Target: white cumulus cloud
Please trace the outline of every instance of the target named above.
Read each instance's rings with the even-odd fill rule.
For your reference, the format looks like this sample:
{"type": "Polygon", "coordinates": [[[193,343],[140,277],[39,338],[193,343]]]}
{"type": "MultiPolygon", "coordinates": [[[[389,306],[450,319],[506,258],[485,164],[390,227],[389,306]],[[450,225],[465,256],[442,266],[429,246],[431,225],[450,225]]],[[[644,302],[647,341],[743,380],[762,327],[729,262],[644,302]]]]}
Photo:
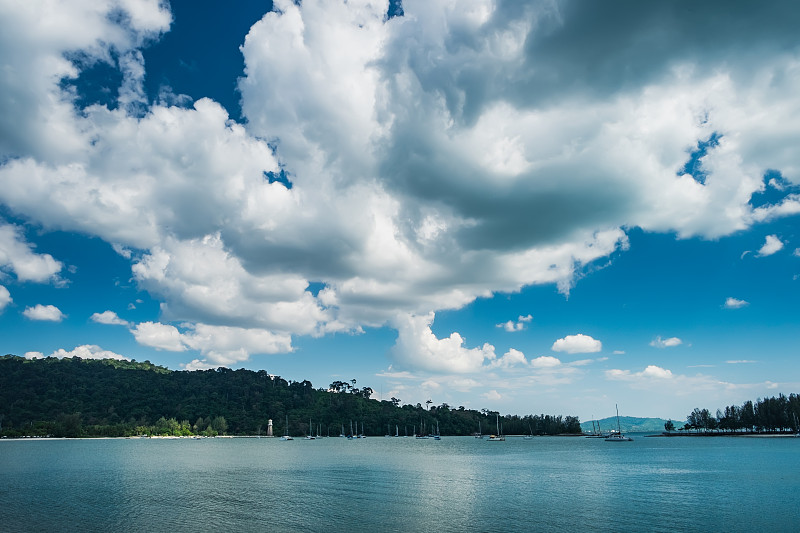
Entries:
{"type": "Polygon", "coordinates": [[[759,250],[758,252],[758,256],[763,257],[775,254],[779,251],[784,247],[784,243],[775,235],[768,235],[765,240],[765,242],[759,250]]]}
{"type": "MultiPolygon", "coordinates": [[[[71,350],[59,349],[51,353],[48,357],[65,358],[79,357],[83,359],[103,359],[126,360],[130,360],[130,358],[123,356],[112,351],[106,350],[97,345],[80,345],[71,350]]],[[[41,359],[46,356],[41,352],[35,351],[29,351],[24,354],[25,359],[41,359]]]]}
{"type": "Polygon", "coordinates": [[[238,362],[245,361],[254,353],[265,354],[292,352],[291,336],[287,334],[277,334],[270,331],[256,328],[244,328],[224,326],[215,326],[204,324],[193,324],[187,332],[181,335],[182,342],[190,348],[198,350],[206,358],[203,363],[210,363],[217,366],[231,365],[238,362]]]}
{"type": "Polygon", "coordinates": [[[602,345],[601,341],[597,340],[590,336],[583,334],[578,334],[574,335],[569,335],[563,338],[556,340],[550,349],[557,352],[564,352],[569,354],[598,352],[602,350],[602,345]]]}
{"type": "Polygon", "coordinates": [[[671,379],[673,378],[673,374],[670,370],[654,365],[648,365],[645,369],[639,372],[632,372],[628,370],[612,369],[605,372],[607,379],[626,381],[638,381],[654,379],[658,380],[671,379]]]}
{"type": "Polygon", "coordinates": [[[518,365],[525,366],[528,362],[522,352],[513,348],[512,348],[501,357],[489,363],[490,368],[510,368],[518,365]]]}
{"type": "MultiPolygon", "coordinates": [[[[625,227],[715,239],[799,211],[800,201],[790,194],[756,209],[750,200],[765,189],[764,173],[771,168],[795,185],[800,177],[800,109],[796,43],[797,11],[778,3],[730,7],[728,2],[701,2],[693,12],[663,5],[664,17],[654,17],[649,3],[586,5],[478,1],[474,11],[448,0],[404,1],[405,16],[386,20],[387,1],[281,0],[250,28],[241,47],[245,67],[239,82],[244,122],[236,123],[218,103],[202,98],[185,107],[146,102],[142,81],[148,73],[142,50],[170,28],[169,4],[155,0],[97,0],[93,2],[54,2],[44,11],[34,2],[0,2],[0,68],[15,75],[0,77],[0,205],[45,231],[75,231],[105,240],[131,262],[137,285],[161,300],[164,320],[188,325],[182,331],[139,325],[132,329],[143,344],[173,350],[195,349],[210,361],[238,360],[255,351],[290,350],[292,335],[318,335],[390,324],[398,328],[400,360],[448,368],[478,368],[494,348],[466,348],[459,333],[442,340],[426,334],[425,317],[440,310],[458,309],[478,298],[547,282],[568,293],[581,267],[629,247],[625,227]],[[123,79],[114,104],[83,107],[71,82],[98,62],[116,69],[123,79]],[[254,333],[218,344],[201,331],[206,327],[238,327],[254,333]],[[690,173],[686,167],[693,150],[715,137],[690,173]],[[291,189],[264,176],[283,169],[291,179],[291,189]],[[747,32],[732,31],[757,13],[760,22],[747,32]],[[408,347],[420,347],[425,356],[410,354],[408,347]]],[[[0,267],[32,281],[54,280],[62,266],[50,256],[33,253],[14,229],[0,229],[0,267]]],[[[561,351],[598,351],[601,343],[590,338],[555,341],[561,351]]],[[[501,326],[521,331],[524,320],[501,326]]],[[[762,255],[778,246],[768,238],[762,255]]]]}
{"type": "Polygon", "coordinates": [[[176,327],[171,325],[148,321],[136,325],[130,330],[138,344],[160,350],[173,351],[178,352],[186,350],[181,333],[176,327]]]}
{"type": "Polygon", "coordinates": [[[728,309],[738,309],[749,305],[749,302],[740,299],[729,297],[725,300],[724,307],[728,309]]]}
{"type": "Polygon", "coordinates": [[[192,363],[192,369],[207,368],[230,365],[248,360],[252,353],[268,354],[292,352],[291,336],[287,334],[277,334],[270,331],[256,328],[246,328],[200,324],[182,324],[183,332],[173,325],[156,322],[144,322],[136,325],[130,330],[138,344],[162,350],[179,352],[191,349],[198,350],[205,358],[192,363]]]}
{"type": "Polygon", "coordinates": [[[95,313],[91,315],[90,319],[95,322],[102,324],[111,325],[115,325],[130,326],[131,324],[127,321],[120,318],[118,316],[115,312],[108,310],[101,313],[95,313]]]}
{"type": "Polygon", "coordinates": [[[438,339],[430,329],[434,319],[434,313],[429,313],[421,316],[403,315],[396,317],[394,324],[398,331],[398,338],[392,350],[393,357],[396,362],[410,367],[433,371],[462,373],[479,371],[486,359],[492,360],[496,358],[494,347],[487,343],[477,348],[468,348],[464,346],[464,340],[459,333],[453,332],[449,337],[438,339]]]}
{"type": "Polygon", "coordinates": [[[0,285],[0,312],[2,312],[13,300],[9,292],[6,287],[0,285]]]}
{"type": "Polygon", "coordinates": [[[46,282],[51,280],[58,281],[58,274],[64,266],[49,254],[38,254],[33,251],[33,246],[25,241],[21,228],[8,224],[0,224],[0,269],[9,268],[20,281],[46,282]]]}
{"type": "Polygon", "coordinates": [[[554,368],[559,367],[562,363],[558,358],[551,356],[542,356],[532,359],[530,363],[532,367],[537,368],[554,368]]]}
{"type": "Polygon", "coordinates": [[[51,357],[64,358],[79,357],[83,359],[104,359],[127,360],[131,359],[111,351],[102,349],[100,346],[94,345],[84,345],[75,347],[73,350],[68,351],[63,349],[56,350],[50,355],[51,357]]]}
{"type": "Polygon", "coordinates": [[[30,320],[41,321],[47,321],[58,322],[62,321],[65,316],[60,309],[53,305],[46,305],[38,304],[32,307],[28,307],[23,311],[23,315],[30,320]]]}
{"type": "Polygon", "coordinates": [[[205,362],[198,359],[194,359],[188,363],[180,363],[181,368],[188,371],[201,370],[208,370],[217,368],[221,365],[216,365],[205,362]]]}

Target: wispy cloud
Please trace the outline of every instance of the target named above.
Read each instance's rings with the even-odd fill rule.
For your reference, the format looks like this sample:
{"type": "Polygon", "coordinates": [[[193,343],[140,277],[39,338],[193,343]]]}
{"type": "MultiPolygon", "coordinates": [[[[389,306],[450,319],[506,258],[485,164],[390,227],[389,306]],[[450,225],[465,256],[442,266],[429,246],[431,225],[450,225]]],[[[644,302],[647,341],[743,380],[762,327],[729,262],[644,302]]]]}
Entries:
{"type": "Polygon", "coordinates": [[[506,322],[502,323],[496,325],[496,327],[501,328],[508,332],[515,332],[525,330],[526,324],[533,320],[533,316],[529,314],[525,316],[520,315],[516,322],[510,320],[506,322]]]}
{"type": "Polygon", "coordinates": [[[682,344],[682,340],[676,337],[672,337],[664,339],[659,336],[652,340],[649,344],[650,346],[658,348],[665,348],[678,346],[682,344]]]}
{"type": "Polygon", "coordinates": [[[496,390],[491,390],[487,392],[481,395],[481,396],[490,401],[496,401],[501,400],[503,396],[496,390]]]}

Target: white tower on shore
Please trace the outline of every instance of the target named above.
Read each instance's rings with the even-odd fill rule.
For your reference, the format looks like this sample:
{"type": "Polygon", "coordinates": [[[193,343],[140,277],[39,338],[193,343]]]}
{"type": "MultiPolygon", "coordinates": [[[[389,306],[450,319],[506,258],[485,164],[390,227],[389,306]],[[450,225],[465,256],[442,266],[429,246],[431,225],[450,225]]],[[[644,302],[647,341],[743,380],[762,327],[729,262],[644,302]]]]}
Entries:
{"type": "Polygon", "coordinates": [[[273,423],[272,419],[269,419],[268,422],[267,435],[268,437],[272,437],[273,435],[273,423]]]}

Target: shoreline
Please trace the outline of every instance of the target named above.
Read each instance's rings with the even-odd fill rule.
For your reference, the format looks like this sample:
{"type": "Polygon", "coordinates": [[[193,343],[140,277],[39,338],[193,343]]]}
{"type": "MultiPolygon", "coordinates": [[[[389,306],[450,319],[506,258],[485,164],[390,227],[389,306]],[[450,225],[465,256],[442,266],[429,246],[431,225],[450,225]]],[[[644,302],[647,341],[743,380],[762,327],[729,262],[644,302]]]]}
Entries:
{"type": "Polygon", "coordinates": [[[702,433],[665,433],[646,435],[644,437],[727,437],[762,438],[798,438],[800,435],[791,432],[781,433],[715,433],[706,432],[702,433]]]}

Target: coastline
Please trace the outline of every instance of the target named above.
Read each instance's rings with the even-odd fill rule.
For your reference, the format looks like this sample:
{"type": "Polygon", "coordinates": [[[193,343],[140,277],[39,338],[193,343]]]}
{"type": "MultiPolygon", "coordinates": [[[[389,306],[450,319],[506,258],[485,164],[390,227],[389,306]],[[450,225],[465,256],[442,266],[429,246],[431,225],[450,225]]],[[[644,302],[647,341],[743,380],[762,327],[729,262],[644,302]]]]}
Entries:
{"type": "Polygon", "coordinates": [[[721,433],[705,432],[703,433],[665,433],[646,435],[644,437],[729,437],[762,438],[798,438],[800,435],[792,432],[776,433],[721,433]]]}

